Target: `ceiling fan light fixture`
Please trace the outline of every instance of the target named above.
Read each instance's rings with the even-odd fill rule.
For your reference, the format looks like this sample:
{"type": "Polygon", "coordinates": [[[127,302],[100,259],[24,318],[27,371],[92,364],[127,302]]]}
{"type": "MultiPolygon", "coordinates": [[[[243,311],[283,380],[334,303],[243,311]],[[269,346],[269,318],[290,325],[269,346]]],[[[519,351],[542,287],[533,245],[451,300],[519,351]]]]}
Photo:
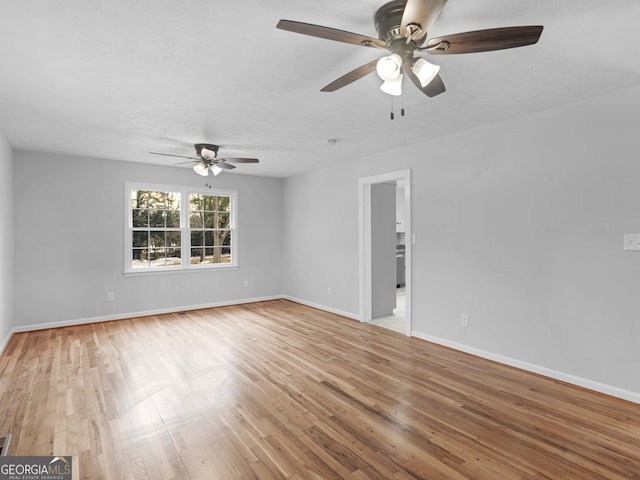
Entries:
{"type": "Polygon", "coordinates": [[[214,176],[217,176],[224,170],[215,164],[212,164],[210,168],[214,176]]]}
{"type": "Polygon", "coordinates": [[[200,154],[203,158],[207,160],[211,160],[215,158],[216,156],[216,152],[205,147],[203,147],[200,152],[200,154]]]}
{"type": "Polygon", "coordinates": [[[394,96],[398,96],[402,95],[402,74],[397,80],[386,81],[381,85],[380,89],[386,94],[394,96]]]}
{"type": "Polygon", "coordinates": [[[197,163],[193,168],[194,171],[199,175],[204,176],[208,176],[208,166],[204,163],[197,163]]]}
{"type": "Polygon", "coordinates": [[[391,54],[391,55],[383,57],[376,63],[376,71],[379,77],[386,82],[398,80],[402,74],[402,58],[397,54],[391,54]]]}
{"type": "Polygon", "coordinates": [[[426,87],[436,76],[440,70],[440,66],[432,64],[421,58],[420,58],[412,65],[412,71],[420,81],[422,88],[426,87]]]}

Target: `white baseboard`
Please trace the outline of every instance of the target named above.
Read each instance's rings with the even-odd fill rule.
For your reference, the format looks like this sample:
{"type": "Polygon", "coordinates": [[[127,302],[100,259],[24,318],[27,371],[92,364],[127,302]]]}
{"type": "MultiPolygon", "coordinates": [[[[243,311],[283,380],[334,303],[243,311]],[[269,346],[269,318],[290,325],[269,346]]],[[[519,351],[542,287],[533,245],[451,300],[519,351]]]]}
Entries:
{"type": "Polygon", "coordinates": [[[3,342],[0,345],[0,353],[1,355],[4,351],[10,340],[14,332],[11,330],[7,335],[3,342]]]}
{"type": "Polygon", "coordinates": [[[479,349],[466,345],[414,331],[412,331],[412,336],[423,340],[477,356],[520,369],[594,391],[635,403],[640,404],[640,393],[634,392],[562,372],[557,371],[519,360],[479,349]]]}
{"type": "Polygon", "coordinates": [[[125,313],[120,314],[69,320],[49,323],[34,324],[18,327],[14,327],[11,331],[0,352],[2,352],[12,334],[16,333],[63,327],[80,325],[133,318],[195,310],[218,307],[245,304],[271,300],[282,299],[283,295],[277,295],[273,296],[269,296],[234,300],[194,305],[191,305],[125,313]]]}
{"type": "Polygon", "coordinates": [[[281,298],[297,303],[314,308],[338,315],[356,320],[361,321],[361,317],[360,315],[349,312],[342,311],[334,308],[311,302],[297,298],[285,295],[281,298]]]}

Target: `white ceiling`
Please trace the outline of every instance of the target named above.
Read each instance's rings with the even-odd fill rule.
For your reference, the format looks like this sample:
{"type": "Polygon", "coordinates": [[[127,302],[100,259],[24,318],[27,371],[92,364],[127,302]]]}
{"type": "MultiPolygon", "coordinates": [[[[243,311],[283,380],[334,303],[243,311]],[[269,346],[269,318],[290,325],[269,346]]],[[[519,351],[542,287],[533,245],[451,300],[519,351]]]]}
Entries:
{"type": "Polygon", "coordinates": [[[494,27],[541,24],[545,27],[539,44],[517,49],[468,55],[424,56],[439,66],[448,92],[430,99],[406,82],[403,100],[407,115],[399,117],[400,101],[395,99],[396,120],[390,120],[391,98],[378,89],[380,81],[374,73],[334,93],[321,93],[320,88],[351,70],[382,55],[379,51],[287,32],[274,28],[280,18],[318,24],[376,37],[373,14],[385,1],[361,0],[237,0],[233,1],[209,0],[23,0],[4,3],[0,15],[0,130],[14,148],[165,165],[173,165],[174,158],[149,155],[149,151],[192,155],[194,142],[221,144],[221,155],[260,157],[260,164],[238,166],[237,173],[283,177],[428,139],[640,85],[640,1],[549,0],[527,1],[499,0],[449,0],[428,37],[494,27]]]}

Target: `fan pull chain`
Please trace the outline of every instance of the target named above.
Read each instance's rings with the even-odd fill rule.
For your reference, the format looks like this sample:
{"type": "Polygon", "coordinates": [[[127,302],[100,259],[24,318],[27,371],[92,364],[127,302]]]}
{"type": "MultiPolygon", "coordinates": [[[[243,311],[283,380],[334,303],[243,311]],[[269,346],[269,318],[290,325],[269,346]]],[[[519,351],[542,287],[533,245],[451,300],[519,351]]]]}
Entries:
{"type": "MultiPolygon", "coordinates": [[[[393,96],[391,96],[391,106],[390,119],[394,121],[395,116],[394,111],[394,105],[393,96]]],[[[400,113],[403,118],[405,116],[404,101],[404,97],[405,96],[401,95],[401,108],[400,113]]]]}

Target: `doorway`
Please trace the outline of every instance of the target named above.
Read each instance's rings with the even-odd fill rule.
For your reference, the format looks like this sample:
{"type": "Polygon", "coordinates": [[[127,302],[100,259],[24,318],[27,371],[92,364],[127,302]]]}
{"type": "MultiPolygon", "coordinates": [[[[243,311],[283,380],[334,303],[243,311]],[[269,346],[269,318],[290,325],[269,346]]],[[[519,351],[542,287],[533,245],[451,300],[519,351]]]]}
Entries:
{"type": "Polygon", "coordinates": [[[410,170],[403,170],[359,179],[360,303],[361,321],[379,324],[403,332],[406,336],[411,336],[411,252],[412,248],[411,215],[410,170]],[[391,227],[386,219],[381,226],[381,219],[393,215],[391,227]],[[393,301],[393,308],[388,307],[393,301]]]}

